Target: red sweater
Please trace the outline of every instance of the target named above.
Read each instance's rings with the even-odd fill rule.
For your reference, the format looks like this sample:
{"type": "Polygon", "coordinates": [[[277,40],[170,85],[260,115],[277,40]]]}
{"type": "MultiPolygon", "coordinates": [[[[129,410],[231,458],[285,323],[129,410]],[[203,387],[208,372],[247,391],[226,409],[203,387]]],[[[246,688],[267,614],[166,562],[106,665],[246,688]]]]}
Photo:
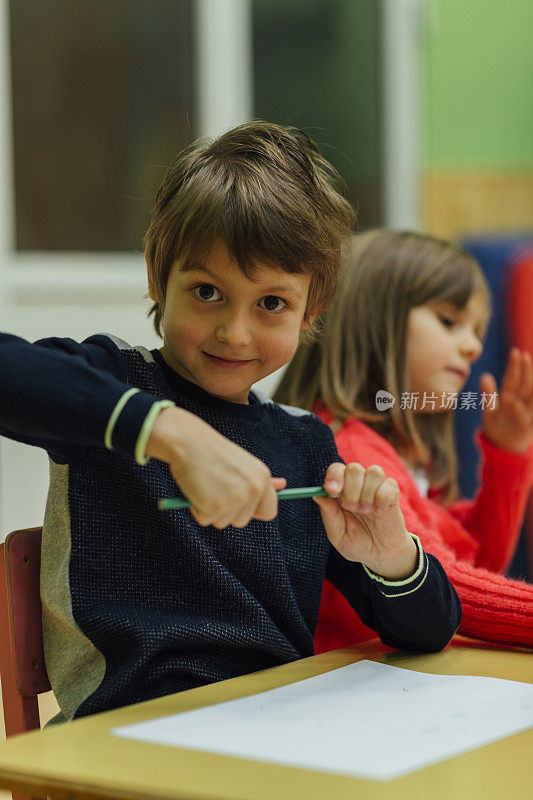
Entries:
{"type": "MultiPolygon", "coordinates": [[[[422,496],[412,476],[397,452],[385,439],[359,420],[353,418],[346,421],[335,437],[339,453],[346,462],[356,461],[367,467],[373,464],[381,466],[387,476],[396,479],[400,489],[400,503],[407,529],[420,537],[424,549],[437,557],[445,569],[461,600],[464,615],[459,631],[466,636],[506,644],[533,647],[533,584],[508,579],[500,574],[508,566],[516,546],[533,477],[533,452],[520,456],[503,451],[489,443],[482,434],[477,434],[483,457],[481,486],[474,500],[459,500],[446,508],[422,496]]],[[[338,590],[325,581],[315,641],[316,653],[358,643],[377,634],[364,626],[338,590]]],[[[320,405],[314,411],[328,424],[334,419],[328,409],[320,405]]]]}

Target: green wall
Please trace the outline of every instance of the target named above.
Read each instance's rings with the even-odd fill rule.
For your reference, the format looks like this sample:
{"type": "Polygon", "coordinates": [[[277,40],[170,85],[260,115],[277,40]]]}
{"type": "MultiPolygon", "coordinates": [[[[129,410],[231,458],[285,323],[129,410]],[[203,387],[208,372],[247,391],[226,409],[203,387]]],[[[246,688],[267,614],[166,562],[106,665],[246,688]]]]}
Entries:
{"type": "Polygon", "coordinates": [[[429,169],[450,168],[465,168],[495,170],[533,169],[533,0],[429,0],[429,16],[422,56],[424,88],[423,134],[425,167],[429,169]]]}

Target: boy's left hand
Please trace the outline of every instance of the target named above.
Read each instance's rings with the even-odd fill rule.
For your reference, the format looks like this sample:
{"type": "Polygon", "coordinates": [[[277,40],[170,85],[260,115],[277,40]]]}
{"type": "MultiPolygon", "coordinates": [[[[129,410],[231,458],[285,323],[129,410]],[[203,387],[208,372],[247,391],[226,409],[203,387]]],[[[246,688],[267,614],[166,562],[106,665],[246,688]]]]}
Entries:
{"type": "Polygon", "coordinates": [[[357,463],[343,464],[334,462],[327,469],[324,487],[330,496],[314,498],[320,508],[327,535],[331,543],[347,560],[361,562],[375,573],[389,580],[398,580],[409,577],[416,569],[418,561],[418,551],[412,536],[407,532],[399,503],[399,488],[395,480],[386,477],[382,469],[376,465],[365,468],[357,463]]]}
{"type": "MultiPolygon", "coordinates": [[[[509,361],[502,382],[500,394],[496,401],[494,409],[486,407],[483,412],[482,432],[490,442],[501,449],[518,454],[523,454],[528,451],[533,440],[533,368],[530,354],[513,348],[510,354],[509,361]]],[[[484,373],[480,380],[480,390],[488,395],[497,393],[497,384],[491,373],[484,373]]]]}

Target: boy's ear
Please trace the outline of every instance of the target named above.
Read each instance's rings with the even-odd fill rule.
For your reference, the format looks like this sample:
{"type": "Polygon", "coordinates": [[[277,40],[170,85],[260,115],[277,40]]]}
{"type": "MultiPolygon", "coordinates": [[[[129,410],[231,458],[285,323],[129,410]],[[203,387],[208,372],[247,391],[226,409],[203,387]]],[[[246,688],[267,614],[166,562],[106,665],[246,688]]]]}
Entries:
{"type": "Polygon", "coordinates": [[[149,295],[152,301],[159,302],[156,294],[154,285],[152,280],[151,271],[151,267],[148,255],[147,249],[145,249],[145,258],[147,270],[148,289],[149,295]]]}

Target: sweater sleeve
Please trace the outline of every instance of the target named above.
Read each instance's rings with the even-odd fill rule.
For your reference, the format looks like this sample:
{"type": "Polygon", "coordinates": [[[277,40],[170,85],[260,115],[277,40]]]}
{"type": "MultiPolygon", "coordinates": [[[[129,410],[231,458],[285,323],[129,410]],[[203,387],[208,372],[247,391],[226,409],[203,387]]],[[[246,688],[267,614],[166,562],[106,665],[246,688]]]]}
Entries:
{"type": "MultiPolygon", "coordinates": [[[[463,613],[462,622],[459,630],[462,634],[499,643],[528,647],[533,647],[533,585],[524,582],[508,579],[492,571],[476,566],[469,557],[458,557],[458,552],[465,552],[470,534],[465,532],[465,539],[461,540],[459,523],[448,510],[421,496],[413,483],[405,466],[387,442],[381,452],[376,450],[374,439],[357,438],[350,436],[349,448],[360,449],[362,460],[381,464],[387,475],[397,480],[400,487],[400,504],[408,530],[418,535],[426,552],[433,554],[440,561],[457,592],[461,601],[463,613]]],[[[339,451],[344,455],[344,449],[338,440],[339,451]]]]}
{"type": "Polygon", "coordinates": [[[146,422],[154,418],[154,409],[162,400],[128,384],[128,370],[120,351],[108,336],[96,336],[81,344],[69,339],[54,338],[41,340],[33,344],[11,334],[0,334],[0,373],[2,377],[2,391],[0,395],[0,434],[24,443],[44,447],[55,461],[65,462],[73,460],[87,447],[93,446],[118,450],[144,463],[137,447],[139,440],[146,438],[146,422]]]}
{"type": "Polygon", "coordinates": [[[533,473],[533,447],[524,455],[510,453],[493,446],[480,431],[476,437],[482,453],[482,463],[480,488],[473,500],[461,500],[448,506],[448,510],[477,541],[479,545],[475,565],[498,572],[503,572],[508,567],[516,548],[532,483],[533,473]]]}
{"type": "Polygon", "coordinates": [[[335,437],[340,454],[348,461],[357,460],[365,466],[375,463],[380,464],[388,477],[394,478],[400,486],[400,504],[408,530],[419,536],[425,551],[435,556],[446,571],[461,600],[463,614],[459,632],[470,637],[492,641],[500,644],[533,647],[533,585],[522,581],[510,580],[492,571],[475,566],[473,555],[475,548],[468,547],[472,538],[447,509],[421,496],[406,467],[391,446],[381,437],[361,423],[345,426],[335,437]]]}
{"type": "MultiPolygon", "coordinates": [[[[347,560],[331,545],[325,577],[347,600],[349,613],[355,611],[364,624],[376,631],[384,644],[401,650],[436,651],[443,649],[456,631],[461,619],[461,607],[456,593],[437,559],[425,553],[419,539],[415,536],[419,556],[416,571],[406,579],[395,581],[387,580],[371,571],[361,563],[347,560]]],[[[343,449],[329,427],[321,423],[314,430],[314,444],[318,442],[323,461],[320,467],[320,483],[328,465],[334,461],[361,461],[349,448],[343,449]]]]}
{"type": "Polygon", "coordinates": [[[414,574],[407,579],[398,581],[389,581],[372,573],[362,564],[347,561],[333,547],[330,554],[326,576],[345,597],[364,623],[377,632],[384,644],[401,650],[438,651],[446,646],[458,628],[461,618],[461,604],[442,567],[435,557],[424,552],[416,536],[419,553],[418,565],[414,574]]]}
{"type": "Polygon", "coordinates": [[[436,540],[430,544],[426,535],[426,548],[437,556],[443,565],[461,600],[463,611],[463,618],[459,632],[467,636],[503,644],[533,648],[533,585],[525,582],[508,579],[501,575],[456,559],[453,554],[440,542],[436,540]]]}

